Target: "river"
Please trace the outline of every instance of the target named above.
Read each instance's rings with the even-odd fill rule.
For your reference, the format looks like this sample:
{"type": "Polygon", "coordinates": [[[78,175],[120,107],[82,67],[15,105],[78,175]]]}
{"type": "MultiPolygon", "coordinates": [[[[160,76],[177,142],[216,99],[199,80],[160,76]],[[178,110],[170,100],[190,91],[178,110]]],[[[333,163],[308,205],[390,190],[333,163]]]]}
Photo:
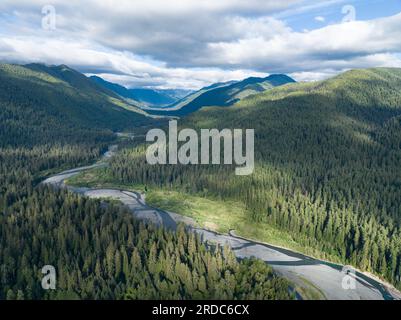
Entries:
{"type": "Polygon", "coordinates": [[[308,292],[314,292],[314,296],[331,300],[392,300],[401,298],[400,293],[389,285],[382,282],[369,275],[351,269],[350,273],[343,272],[343,266],[316,259],[293,251],[268,244],[254,241],[236,236],[234,230],[227,234],[221,234],[205,229],[199,228],[193,219],[171,212],[166,211],[146,205],[146,196],[138,192],[105,188],[99,189],[69,186],[65,184],[65,180],[84,171],[103,166],[107,166],[107,161],[113,156],[117,149],[117,145],[112,145],[99,161],[93,165],[67,170],[46,179],[42,183],[61,188],[65,188],[73,192],[92,198],[112,198],[120,201],[129,208],[136,217],[174,230],[180,222],[185,224],[192,230],[200,235],[204,240],[230,246],[238,258],[256,257],[266,262],[274,269],[276,273],[288,279],[296,285],[308,288],[308,292]]]}

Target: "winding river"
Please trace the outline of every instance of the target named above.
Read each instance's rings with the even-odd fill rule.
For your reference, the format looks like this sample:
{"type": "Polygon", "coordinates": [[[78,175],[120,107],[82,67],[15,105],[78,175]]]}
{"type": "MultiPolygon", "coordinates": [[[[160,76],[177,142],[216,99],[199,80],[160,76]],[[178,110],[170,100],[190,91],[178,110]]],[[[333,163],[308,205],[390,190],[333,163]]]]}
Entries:
{"type": "Polygon", "coordinates": [[[99,162],[92,165],[68,170],[52,176],[41,182],[60,188],[65,188],[73,192],[92,198],[112,198],[120,201],[129,208],[136,217],[174,230],[179,222],[185,224],[196,233],[200,234],[204,241],[211,241],[222,245],[227,244],[232,248],[238,258],[256,257],[266,262],[274,269],[276,273],[288,279],[300,287],[306,288],[310,292],[314,292],[313,297],[332,300],[386,300],[401,299],[400,293],[388,285],[366,274],[353,270],[349,273],[343,272],[343,266],[316,259],[290,250],[254,241],[237,236],[233,230],[228,234],[221,234],[197,227],[196,223],[193,219],[171,212],[166,211],[147,205],[145,195],[137,192],[113,189],[99,189],[69,186],[65,184],[65,180],[84,171],[99,167],[106,166],[108,159],[112,157],[117,149],[117,145],[112,145],[99,162]]]}

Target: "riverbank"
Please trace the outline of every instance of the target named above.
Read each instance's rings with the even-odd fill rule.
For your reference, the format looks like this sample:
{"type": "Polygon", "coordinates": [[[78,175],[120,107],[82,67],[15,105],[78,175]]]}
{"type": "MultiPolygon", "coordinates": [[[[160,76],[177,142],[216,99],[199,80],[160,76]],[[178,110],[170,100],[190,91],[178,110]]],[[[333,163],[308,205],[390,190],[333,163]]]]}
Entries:
{"type": "Polygon", "coordinates": [[[174,230],[178,223],[183,223],[202,236],[203,240],[230,246],[238,258],[256,257],[266,262],[279,274],[287,278],[299,288],[298,292],[304,295],[303,298],[316,299],[343,300],[371,300],[394,299],[399,298],[381,282],[357,271],[354,277],[355,283],[355,289],[343,289],[343,281],[347,274],[342,271],[342,266],[326,262],[303,255],[293,251],[258,242],[228,234],[223,234],[197,227],[194,219],[182,216],[176,213],[163,210],[149,206],[146,202],[142,193],[125,190],[119,190],[107,188],[91,188],[67,186],[65,180],[74,176],[83,171],[106,165],[106,160],[112,156],[116,149],[94,165],[65,171],[46,179],[43,183],[57,187],[66,188],[71,191],[93,198],[106,198],[118,200],[129,208],[136,217],[174,230]]]}

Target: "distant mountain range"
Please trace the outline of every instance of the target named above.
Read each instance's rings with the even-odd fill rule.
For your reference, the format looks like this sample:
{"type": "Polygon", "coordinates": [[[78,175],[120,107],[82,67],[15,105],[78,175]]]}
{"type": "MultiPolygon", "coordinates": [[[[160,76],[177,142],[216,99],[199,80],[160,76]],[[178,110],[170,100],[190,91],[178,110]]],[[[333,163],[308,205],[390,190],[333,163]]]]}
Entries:
{"type": "Polygon", "coordinates": [[[51,66],[35,63],[26,65],[0,64],[0,131],[1,145],[5,146],[24,143],[28,145],[40,140],[45,136],[67,141],[71,140],[71,131],[80,132],[84,135],[107,136],[113,131],[120,131],[129,130],[154,123],[156,116],[185,115],[199,109],[204,105],[228,105],[248,95],[274,86],[294,81],[286,76],[272,76],[265,78],[251,78],[238,82],[216,83],[194,93],[181,90],[168,90],[160,91],[148,89],[127,89],[122,86],[105,81],[97,77],[88,78],[83,74],[65,65],[51,66]],[[168,103],[172,101],[177,101],[158,108],[159,112],[154,112],[155,108],[146,107],[151,103],[168,103]],[[189,92],[188,96],[182,97],[189,92]]]}
{"type": "Polygon", "coordinates": [[[92,76],[89,78],[99,85],[105,88],[114,92],[120,96],[126,99],[130,102],[140,107],[152,106],[154,107],[159,106],[170,105],[183,98],[192,92],[191,90],[175,89],[157,89],[139,88],[129,89],[121,85],[107,81],[97,76],[92,76]]]}
{"type": "Polygon", "coordinates": [[[171,116],[181,116],[186,115],[206,106],[229,106],[251,95],[256,94],[275,87],[295,82],[295,80],[284,74],[275,74],[264,78],[252,77],[239,81],[233,81],[222,83],[213,84],[185,97],[176,103],[164,108],[144,108],[148,114],[171,116]]]}

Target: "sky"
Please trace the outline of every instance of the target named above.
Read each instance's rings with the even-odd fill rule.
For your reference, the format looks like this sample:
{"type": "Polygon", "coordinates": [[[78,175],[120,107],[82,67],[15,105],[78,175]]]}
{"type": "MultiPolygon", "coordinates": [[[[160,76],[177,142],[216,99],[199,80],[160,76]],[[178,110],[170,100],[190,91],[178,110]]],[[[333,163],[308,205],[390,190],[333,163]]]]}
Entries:
{"type": "Polygon", "coordinates": [[[96,75],[131,88],[135,87],[197,89],[216,82],[241,79],[251,76],[266,76],[273,73],[285,73],[300,81],[310,81],[324,79],[353,68],[386,67],[401,67],[401,0],[323,0],[319,1],[301,0],[127,0],[112,1],[108,0],[0,0],[0,61],[10,63],[27,63],[36,62],[51,65],[65,64],[87,75],[96,75]]]}

